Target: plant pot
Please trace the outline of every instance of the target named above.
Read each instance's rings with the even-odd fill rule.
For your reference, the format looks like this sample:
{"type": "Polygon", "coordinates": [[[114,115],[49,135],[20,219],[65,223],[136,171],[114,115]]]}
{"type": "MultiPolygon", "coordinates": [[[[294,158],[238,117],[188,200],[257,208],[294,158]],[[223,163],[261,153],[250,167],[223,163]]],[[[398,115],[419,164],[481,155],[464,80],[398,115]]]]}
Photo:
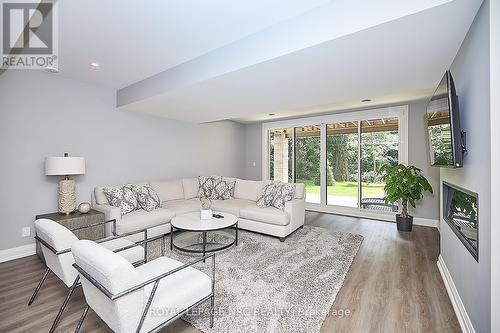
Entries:
{"type": "Polygon", "coordinates": [[[413,216],[403,217],[399,214],[396,215],[397,228],[399,231],[403,231],[408,232],[412,231],[413,220],[413,216]]]}

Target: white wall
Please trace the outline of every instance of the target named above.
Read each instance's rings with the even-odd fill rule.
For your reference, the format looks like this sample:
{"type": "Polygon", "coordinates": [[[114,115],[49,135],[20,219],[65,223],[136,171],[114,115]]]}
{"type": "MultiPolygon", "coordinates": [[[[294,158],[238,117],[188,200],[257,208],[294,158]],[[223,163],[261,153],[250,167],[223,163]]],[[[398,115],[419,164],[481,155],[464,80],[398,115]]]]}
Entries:
{"type": "Polygon", "coordinates": [[[449,271],[462,300],[476,332],[491,332],[490,321],[491,317],[490,308],[490,259],[491,201],[490,197],[491,191],[490,111],[489,60],[489,2],[485,0],[459,51],[450,68],[453,76],[459,101],[461,126],[467,133],[467,144],[468,152],[465,156],[463,168],[457,169],[441,169],[440,179],[478,193],[479,245],[479,262],[476,261],[446,223],[441,220],[441,254],[449,271]]]}
{"type": "MultiPolygon", "coordinates": [[[[498,131],[498,124],[500,124],[500,28],[500,1],[491,1],[490,4],[490,95],[490,106],[491,152],[491,202],[496,203],[500,202],[500,170],[498,167],[500,164],[500,131],[498,131]]],[[[491,300],[491,332],[500,332],[500,242],[497,241],[500,237],[500,210],[496,209],[492,209],[491,216],[491,239],[496,241],[491,243],[491,295],[496,295],[491,300]]]]}
{"type": "MultiPolygon", "coordinates": [[[[427,137],[425,123],[426,107],[429,100],[420,100],[407,103],[409,107],[408,128],[408,162],[422,169],[424,175],[428,179],[434,190],[434,194],[430,194],[426,193],[424,199],[417,203],[417,209],[410,208],[413,215],[417,217],[435,220],[439,220],[439,169],[430,166],[428,151],[427,137]]],[[[246,124],[245,178],[258,180],[262,179],[262,123],[246,124]],[[256,167],[252,167],[254,161],[256,161],[256,167]]],[[[335,113],[358,111],[356,110],[346,110],[344,111],[338,111],[335,113]]],[[[406,104],[401,102],[399,105],[406,104]]],[[[377,106],[377,108],[382,107],[386,106],[377,106]]]]}
{"type": "Polygon", "coordinates": [[[255,124],[249,124],[245,126],[245,178],[253,180],[262,180],[262,123],[257,123],[255,124]]]}
{"type": "Polygon", "coordinates": [[[77,184],[77,202],[89,201],[92,188],[98,184],[119,184],[130,181],[176,178],[204,174],[218,174],[240,177],[244,175],[244,126],[233,122],[222,122],[199,125],[121,111],[115,108],[116,95],[113,90],[65,79],[60,76],[38,71],[8,71],[0,76],[0,205],[1,217],[0,250],[32,243],[34,238],[21,238],[21,227],[32,226],[35,214],[57,211],[57,184],[59,177],[44,176],[44,160],[46,156],[59,156],[68,151],[70,155],[86,157],[87,174],[75,177],[77,184]]]}

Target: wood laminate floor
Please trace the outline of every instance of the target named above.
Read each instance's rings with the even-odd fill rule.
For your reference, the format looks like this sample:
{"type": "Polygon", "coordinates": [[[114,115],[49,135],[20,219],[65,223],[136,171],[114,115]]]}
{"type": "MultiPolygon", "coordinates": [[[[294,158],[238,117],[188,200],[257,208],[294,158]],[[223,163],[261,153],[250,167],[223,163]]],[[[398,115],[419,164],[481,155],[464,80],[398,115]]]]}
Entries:
{"type": "MultiPolygon", "coordinates": [[[[326,228],[331,230],[361,234],[365,238],[333,306],[322,327],[323,332],[460,332],[460,328],[436,264],[439,252],[439,233],[435,228],[415,226],[413,232],[407,233],[398,232],[394,223],[310,212],[306,213],[306,224],[326,228]]],[[[33,305],[28,307],[27,302],[44,270],[44,266],[35,255],[0,264],[0,332],[47,332],[57,311],[68,289],[54,275],[50,274],[33,305]]],[[[81,288],[75,292],[56,332],[72,332],[85,305],[81,288]]],[[[109,328],[90,310],[81,332],[110,332],[109,328]]],[[[199,332],[194,328],[180,319],[163,332],[179,332],[186,333],[199,332]]]]}

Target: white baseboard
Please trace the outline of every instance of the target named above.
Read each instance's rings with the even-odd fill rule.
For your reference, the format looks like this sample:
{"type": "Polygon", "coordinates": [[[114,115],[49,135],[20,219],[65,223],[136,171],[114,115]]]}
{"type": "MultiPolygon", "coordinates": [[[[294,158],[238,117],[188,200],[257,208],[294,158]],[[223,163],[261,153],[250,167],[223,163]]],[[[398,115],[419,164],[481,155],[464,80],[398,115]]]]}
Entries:
{"type": "Polygon", "coordinates": [[[439,229],[439,220],[430,219],[424,218],[414,217],[414,219],[413,223],[416,225],[425,226],[434,227],[439,229]]]}
{"type": "MultiPolygon", "coordinates": [[[[390,222],[395,222],[395,213],[389,212],[383,212],[364,210],[355,209],[351,208],[327,207],[320,206],[320,205],[309,204],[306,208],[307,211],[311,211],[348,216],[352,216],[362,218],[372,219],[390,222]]],[[[413,224],[423,226],[427,226],[432,227],[439,228],[439,220],[429,219],[424,218],[414,217],[413,224]]]]}
{"type": "Polygon", "coordinates": [[[437,265],[443,280],[448,293],[449,297],[458,320],[463,333],[475,333],[475,330],[469,317],[451,276],[445,263],[443,257],[439,254],[437,265]]]}
{"type": "Polygon", "coordinates": [[[0,250],[0,263],[20,258],[35,254],[36,252],[36,247],[35,243],[31,243],[33,244],[30,244],[14,248],[7,249],[3,250],[0,250]]]}

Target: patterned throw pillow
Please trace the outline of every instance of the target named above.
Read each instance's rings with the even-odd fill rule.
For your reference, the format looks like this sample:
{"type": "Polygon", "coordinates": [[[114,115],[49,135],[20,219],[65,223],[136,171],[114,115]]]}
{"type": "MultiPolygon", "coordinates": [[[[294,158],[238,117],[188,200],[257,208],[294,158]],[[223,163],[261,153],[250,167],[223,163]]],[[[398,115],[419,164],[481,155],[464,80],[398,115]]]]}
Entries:
{"type": "Polygon", "coordinates": [[[275,183],[271,183],[266,185],[261,189],[261,190],[256,203],[258,207],[263,208],[272,206],[275,197],[278,190],[278,188],[275,183]]]}
{"type": "Polygon", "coordinates": [[[227,200],[232,198],[234,194],[234,192],[236,181],[228,181],[222,180],[222,178],[221,178],[217,180],[216,181],[212,189],[211,198],[213,200],[227,200]]]}
{"type": "Polygon", "coordinates": [[[137,199],[139,206],[143,209],[149,212],[155,210],[153,209],[161,208],[161,200],[158,195],[150,185],[146,184],[141,186],[132,185],[131,187],[137,199]]]}
{"type": "Polygon", "coordinates": [[[138,201],[134,192],[130,184],[128,184],[121,187],[117,187],[103,188],[103,191],[108,201],[111,205],[115,207],[119,207],[122,215],[127,214],[135,210],[139,209],[138,201]]]}
{"type": "Polygon", "coordinates": [[[275,196],[271,205],[279,209],[284,210],[285,206],[285,202],[290,201],[295,197],[295,186],[294,184],[284,183],[277,183],[276,186],[277,186],[277,190],[275,196]]]}
{"type": "Polygon", "coordinates": [[[218,177],[210,176],[209,177],[203,176],[199,176],[198,178],[200,187],[199,190],[199,197],[211,198],[212,196],[212,192],[215,185],[217,183],[222,179],[222,177],[218,177]]]}

